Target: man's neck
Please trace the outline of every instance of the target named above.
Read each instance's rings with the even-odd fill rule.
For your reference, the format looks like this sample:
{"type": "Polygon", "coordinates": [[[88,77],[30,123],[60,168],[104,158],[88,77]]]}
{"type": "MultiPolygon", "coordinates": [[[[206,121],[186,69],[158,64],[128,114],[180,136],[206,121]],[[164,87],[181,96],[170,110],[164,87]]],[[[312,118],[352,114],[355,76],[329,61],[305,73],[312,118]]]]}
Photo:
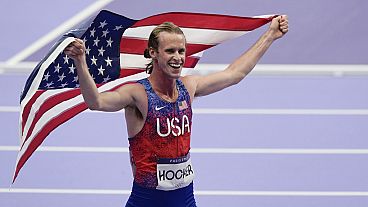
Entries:
{"type": "Polygon", "coordinates": [[[149,78],[148,78],[154,91],[164,99],[168,101],[175,101],[177,98],[178,92],[176,86],[176,79],[169,78],[162,75],[156,73],[152,73],[149,78]]]}

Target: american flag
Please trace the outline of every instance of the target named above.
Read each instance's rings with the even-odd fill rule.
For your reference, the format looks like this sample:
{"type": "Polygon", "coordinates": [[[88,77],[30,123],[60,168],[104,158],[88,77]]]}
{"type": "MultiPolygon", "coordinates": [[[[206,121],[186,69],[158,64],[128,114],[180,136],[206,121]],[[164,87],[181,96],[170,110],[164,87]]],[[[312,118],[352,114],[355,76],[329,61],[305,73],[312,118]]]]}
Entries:
{"type": "Polygon", "coordinates": [[[180,102],[179,102],[178,106],[179,104],[179,109],[180,111],[188,108],[187,102],[185,100],[180,102]]]}
{"type": "Polygon", "coordinates": [[[273,16],[243,17],[209,14],[177,12],[159,14],[139,20],[134,20],[102,9],[95,17],[67,33],[52,47],[50,51],[31,73],[21,95],[20,128],[21,146],[18,154],[13,180],[13,184],[21,169],[32,154],[37,148],[53,130],[79,113],[87,109],[80,92],[77,73],[74,62],[62,52],[66,46],[78,38],[84,41],[86,48],[86,58],[90,73],[94,80],[100,92],[114,90],[124,84],[147,77],[144,71],[148,60],[142,56],[150,33],[154,27],[166,21],[170,21],[182,28],[187,40],[187,48],[185,68],[194,68],[201,56],[203,51],[227,40],[238,37],[271,21],[273,16]]]}

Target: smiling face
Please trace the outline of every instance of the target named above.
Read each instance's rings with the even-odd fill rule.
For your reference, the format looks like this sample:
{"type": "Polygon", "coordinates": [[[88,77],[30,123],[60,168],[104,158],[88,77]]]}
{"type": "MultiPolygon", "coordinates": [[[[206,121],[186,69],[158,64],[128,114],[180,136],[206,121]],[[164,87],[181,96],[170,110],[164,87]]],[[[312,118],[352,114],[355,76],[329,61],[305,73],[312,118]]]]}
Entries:
{"type": "Polygon", "coordinates": [[[166,76],[170,78],[175,79],[179,78],[181,73],[182,68],[185,61],[186,43],[185,37],[181,34],[165,32],[160,32],[158,39],[159,44],[157,50],[150,48],[149,52],[153,60],[154,67],[154,71],[159,72],[166,76]]]}

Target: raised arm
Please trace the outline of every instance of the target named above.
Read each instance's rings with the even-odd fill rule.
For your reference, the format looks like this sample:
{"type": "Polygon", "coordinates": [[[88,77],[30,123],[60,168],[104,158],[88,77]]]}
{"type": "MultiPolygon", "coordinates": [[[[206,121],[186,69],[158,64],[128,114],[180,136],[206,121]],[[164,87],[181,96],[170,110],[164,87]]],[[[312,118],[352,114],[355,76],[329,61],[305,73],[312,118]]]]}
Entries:
{"type": "Polygon", "coordinates": [[[194,89],[194,96],[202,96],[210,94],[218,91],[235,84],[239,82],[252,70],[263,55],[275,40],[280,38],[288,32],[288,20],[286,15],[282,15],[277,17],[273,19],[270,25],[268,30],[263,34],[253,46],[239,57],[224,70],[219,72],[204,76],[192,76],[187,78],[191,80],[189,80],[194,89]]]}
{"type": "Polygon", "coordinates": [[[78,76],[81,92],[86,103],[89,109],[93,110],[106,111],[117,111],[126,107],[130,105],[134,102],[133,91],[135,86],[128,84],[121,87],[115,91],[111,92],[107,92],[99,93],[96,86],[94,81],[89,73],[85,55],[85,47],[83,41],[79,39],[77,39],[69,45],[64,51],[66,55],[67,55],[73,59],[77,69],[78,76]]]}

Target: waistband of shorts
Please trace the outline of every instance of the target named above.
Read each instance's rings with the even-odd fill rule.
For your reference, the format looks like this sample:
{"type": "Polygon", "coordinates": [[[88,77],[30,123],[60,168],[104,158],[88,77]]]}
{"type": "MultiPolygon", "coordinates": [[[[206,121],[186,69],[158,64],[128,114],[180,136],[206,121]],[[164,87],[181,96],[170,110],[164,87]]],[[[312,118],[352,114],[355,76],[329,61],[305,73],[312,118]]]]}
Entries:
{"type": "Polygon", "coordinates": [[[137,191],[147,193],[172,193],[177,192],[179,193],[186,192],[190,191],[189,192],[193,191],[193,183],[192,181],[189,185],[182,188],[177,189],[173,190],[165,191],[166,190],[161,190],[153,188],[148,188],[143,186],[139,184],[134,181],[133,183],[132,190],[133,191],[137,191]]]}

